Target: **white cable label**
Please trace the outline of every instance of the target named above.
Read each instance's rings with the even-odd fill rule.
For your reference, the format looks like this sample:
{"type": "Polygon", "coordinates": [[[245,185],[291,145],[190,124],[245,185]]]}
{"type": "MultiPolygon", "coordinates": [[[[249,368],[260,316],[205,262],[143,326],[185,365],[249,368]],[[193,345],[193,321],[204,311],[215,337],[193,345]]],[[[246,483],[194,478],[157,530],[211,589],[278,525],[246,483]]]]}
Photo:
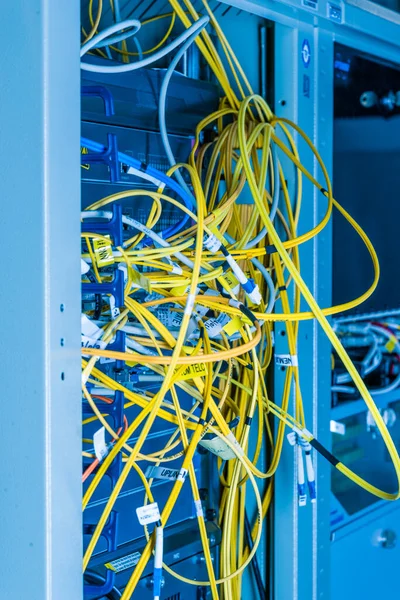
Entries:
{"type": "MultiPolygon", "coordinates": [[[[183,313],[179,313],[175,311],[170,312],[168,319],[168,327],[176,329],[180,329],[183,319],[183,313]]],[[[197,323],[195,319],[191,318],[189,322],[188,327],[186,333],[186,339],[188,339],[197,328],[197,323]]]]}
{"type": "Polygon", "coordinates": [[[183,318],[183,313],[181,312],[179,313],[175,311],[174,311],[169,314],[169,318],[168,323],[169,327],[180,328],[183,318]]]}
{"type": "MultiPolygon", "coordinates": [[[[198,304],[196,304],[194,308],[197,314],[203,317],[206,315],[209,310],[209,307],[198,304]]],[[[207,289],[204,294],[204,296],[211,296],[218,297],[220,294],[214,290],[210,289],[207,289]]]]}
{"type": "Polygon", "coordinates": [[[120,558],[105,564],[104,566],[108,569],[118,573],[133,567],[137,565],[141,556],[140,552],[135,552],[131,554],[120,558]]]}
{"type": "Polygon", "coordinates": [[[240,457],[244,455],[244,451],[240,444],[234,435],[233,432],[230,432],[227,437],[227,438],[235,448],[240,457]]]}
{"type": "Polygon", "coordinates": [[[200,317],[204,317],[207,313],[209,310],[209,308],[208,307],[197,304],[196,305],[194,309],[196,312],[200,317]]]}
{"type": "Polygon", "coordinates": [[[107,345],[107,344],[103,341],[86,336],[82,334],[81,337],[81,347],[84,348],[90,348],[105,349],[107,345]]]}
{"type": "Polygon", "coordinates": [[[168,307],[163,306],[156,309],[156,316],[159,321],[165,326],[167,327],[169,326],[170,310],[168,307]]]}
{"type": "Polygon", "coordinates": [[[184,482],[186,478],[188,471],[187,469],[181,468],[179,472],[179,474],[177,478],[178,481],[184,482]]]}
{"type": "Polygon", "coordinates": [[[105,438],[105,428],[101,427],[99,430],[94,433],[93,438],[94,449],[96,457],[100,463],[104,457],[108,454],[108,449],[105,438]]]}
{"type": "Polygon", "coordinates": [[[104,331],[94,323],[83,313],[81,315],[81,331],[82,335],[95,340],[99,339],[103,335],[104,331]]]}
{"type": "Polygon", "coordinates": [[[211,439],[202,439],[199,443],[205,448],[223,460],[229,460],[237,457],[236,455],[230,447],[226,443],[222,438],[216,436],[211,439]]]}
{"type": "Polygon", "coordinates": [[[186,305],[184,311],[185,315],[189,315],[190,316],[192,314],[195,301],[195,294],[189,294],[187,298],[186,305]]]}
{"type": "Polygon", "coordinates": [[[202,516],[203,518],[203,511],[202,504],[201,500],[194,500],[194,504],[196,516],[201,518],[202,516]]]}
{"type": "Polygon", "coordinates": [[[275,354],[275,364],[278,366],[282,366],[287,367],[289,366],[296,367],[298,366],[298,362],[297,355],[283,354],[275,354]]]}
{"type": "Polygon", "coordinates": [[[120,311],[118,307],[116,307],[115,297],[112,295],[109,296],[109,301],[110,307],[111,317],[113,320],[117,318],[120,314],[120,311]]]}
{"type": "Polygon", "coordinates": [[[146,478],[160,479],[172,481],[178,480],[180,481],[184,481],[186,477],[187,473],[187,469],[172,469],[161,467],[153,466],[149,466],[145,472],[146,478]]]}
{"type": "Polygon", "coordinates": [[[228,324],[231,319],[227,314],[222,313],[216,318],[211,318],[204,322],[204,326],[206,329],[210,338],[213,338],[219,335],[224,327],[228,324]]]}
{"type": "Polygon", "coordinates": [[[83,275],[87,273],[90,269],[90,265],[84,260],[81,257],[81,275],[83,275]]]}
{"type": "Polygon", "coordinates": [[[155,502],[150,504],[139,507],[136,510],[137,516],[140,524],[143,525],[151,524],[160,520],[160,515],[159,508],[157,502],[155,502]]]}
{"type": "Polygon", "coordinates": [[[346,433],[346,425],[343,423],[334,420],[330,420],[330,432],[335,433],[341,435],[345,435],[346,433]]]}

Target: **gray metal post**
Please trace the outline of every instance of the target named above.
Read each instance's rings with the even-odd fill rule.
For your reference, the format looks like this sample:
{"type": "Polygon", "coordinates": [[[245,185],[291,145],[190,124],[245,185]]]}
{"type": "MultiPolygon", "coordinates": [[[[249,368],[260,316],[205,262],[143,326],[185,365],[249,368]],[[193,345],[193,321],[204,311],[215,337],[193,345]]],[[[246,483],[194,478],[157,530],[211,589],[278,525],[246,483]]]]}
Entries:
{"type": "Polygon", "coordinates": [[[81,433],[80,366],[79,210],[80,204],[79,127],[79,0],[15,0],[2,6],[0,25],[0,196],[1,279],[0,284],[1,327],[0,342],[0,597],[22,600],[79,600],[82,596],[80,446],[81,433]]]}

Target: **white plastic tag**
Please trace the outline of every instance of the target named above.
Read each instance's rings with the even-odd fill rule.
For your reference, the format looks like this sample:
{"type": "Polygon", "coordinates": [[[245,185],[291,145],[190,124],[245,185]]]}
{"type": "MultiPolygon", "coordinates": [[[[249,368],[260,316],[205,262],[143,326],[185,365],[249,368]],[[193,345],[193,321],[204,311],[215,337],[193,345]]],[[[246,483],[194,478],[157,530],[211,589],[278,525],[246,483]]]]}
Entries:
{"type": "Polygon", "coordinates": [[[105,564],[104,566],[108,569],[118,573],[133,567],[138,563],[141,556],[140,552],[135,552],[131,554],[120,558],[105,564]]]}
{"type": "Polygon", "coordinates": [[[99,339],[103,335],[104,331],[94,323],[83,313],[81,315],[81,331],[82,335],[95,340],[99,339]]]}
{"type": "Polygon", "coordinates": [[[174,311],[170,313],[169,317],[168,326],[176,328],[180,328],[183,318],[183,312],[178,312],[174,311]]]}
{"type": "Polygon", "coordinates": [[[346,425],[343,423],[334,420],[330,420],[330,432],[335,433],[341,435],[345,435],[346,431],[346,425]]]}
{"type": "Polygon", "coordinates": [[[204,322],[204,326],[206,329],[210,338],[214,338],[220,334],[224,326],[230,321],[230,317],[222,312],[217,318],[211,318],[204,322]]]}
{"type": "Polygon", "coordinates": [[[168,327],[169,325],[170,316],[171,312],[169,308],[165,306],[161,306],[156,309],[156,316],[159,321],[165,326],[168,327]]]}
{"type": "Polygon", "coordinates": [[[275,354],[275,364],[278,366],[290,367],[288,366],[296,367],[298,366],[298,362],[297,355],[283,354],[275,354]]]}
{"type": "Polygon", "coordinates": [[[113,320],[117,318],[120,314],[120,311],[118,307],[116,307],[115,299],[113,295],[110,295],[109,298],[110,307],[111,317],[113,320]]]}
{"type": "Polygon", "coordinates": [[[194,500],[195,513],[197,517],[203,517],[203,511],[202,504],[201,500],[194,500]]]}
{"type": "Polygon", "coordinates": [[[185,480],[187,473],[187,469],[171,469],[163,467],[151,466],[145,471],[146,478],[150,479],[150,478],[167,480],[172,481],[178,480],[183,481],[185,480]]]}
{"type": "Polygon", "coordinates": [[[137,516],[140,524],[143,525],[151,524],[160,520],[160,514],[157,502],[155,502],[150,504],[139,507],[136,510],[137,516]]]}
{"type": "Polygon", "coordinates": [[[81,337],[81,347],[84,348],[92,348],[105,349],[107,345],[105,342],[82,334],[81,337]]]}
{"type": "Polygon", "coordinates": [[[105,439],[105,428],[101,427],[99,430],[94,433],[93,438],[94,449],[96,457],[100,463],[104,457],[108,454],[108,448],[105,439]]]}
{"type": "MultiPolygon", "coordinates": [[[[215,436],[214,438],[207,440],[202,439],[199,444],[201,445],[212,453],[224,460],[229,460],[237,457],[234,452],[226,443],[221,437],[215,436]]],[[[243,450],[231,431],[228,437],[229,441],[238,448],[238,453],[243,455],[243,450]]]]}
{"type": "Polygon", "coordinates": [[[90,266],[85,260],[81,259],[81,274],[83,275],[87,273],[90,270],[90,266]]]}
{"type": "MultiPolygon", "coordinates": [[[[198,304],[196,304],[194,308],[197,314],[203,317],[206,315],[209,310],[209,307],[198,304]]],[[[204,294],[204,296],[211,296],[218,297],[220,294],[214,290],[210,289],[207,289],[204,294]]]]}

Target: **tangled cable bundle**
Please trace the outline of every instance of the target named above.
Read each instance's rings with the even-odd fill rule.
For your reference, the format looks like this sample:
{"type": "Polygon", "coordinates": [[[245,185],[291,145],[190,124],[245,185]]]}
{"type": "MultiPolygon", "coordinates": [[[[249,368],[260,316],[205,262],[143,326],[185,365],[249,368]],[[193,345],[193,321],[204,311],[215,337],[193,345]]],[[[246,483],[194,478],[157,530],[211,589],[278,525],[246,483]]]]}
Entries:
{"type": "MultiPolygon", "coordinates": [[[[172,12],[166,16],[166,33],[154,48],[143,51],[135,38],[141,25],[137,20],[122,21],[98,33],[103,3],[99,0],[97,14],[82,46],[82,69],[104,72],[124,72],[147,66],[174,51],[174,56],[164,76],[159,101],[160,132],[171,167],[166,175],[120,152],[119,162],[147,182],[145,188],[123,191],[97,201],[82,212],[82,283],[107,284],[123,277],[124,299],[119,307],[112,294],[99,292],[84,295],[82,322],[82,388],[84,400],[94,413],[84,421],[84,511],[113,461],[121,458],[122,468],[84,554],[85,571],[128,476],[134,471],[145,489],[144,505],[157,502],[150,468],[172,463],[178,474],[151,534],[143,527],[148,540],[121,598],[129,599],[154,551],[155,598],[159,597],[158,581],[162,568],[186,583],[210,587],[212,598],[241,599],[241,574],[253,559],[261,538],[262,526],[273,496],[273,476],[279,464],[287,427],[298,450],[298,464],[305,455],[311,501],[316,501],[311,450],[319,451],[333,466],[360,486],[383,499],[396,500],[400,493],[380,490],[351,471],[318,442],[306,426],[301,391],[302,358],[296,350],[300,321],[316,318],[347,372],[341,378],[364,399],[382,436],[400,483],[400,464],[397,450],[366,386],[327,317],[357,307],[374,292],[380,274],[376,253],[366,234],[333,196],[328,173],[316,148],[297,124],[275,116],[264,99],[255,93],[206,1],[202,0],[204,16],[198,14],[189,1],[170,0],[172,12]],[[328,223],[335,209],[352,225],[371,256],[375,278],[363,296],[335,307],[320,307],[302,278],[298,248],[318,235],[328,223]],[[169,80],[181,57],[191,44],[196,44],[222,88],[219,109],[198,123],[193,147],[186,164],[176,164],[168,139],[165,112],[169,80]],[[191,581],[162,562],[162,535],[184,485],[191,488],[208,575],[207,581],[191,581]],[[221,490],[218,520],[223,535],[217,577],[211,556],[194,458],[199,448],[217,455],[221,490]],[[146,198],[150,206],[146,223],[122,214],[123,240],[118,246],[113,238],[93,230],[96,224],[111,221],[114,206],[125,199],[146,198]],[[272,401],[269,393],[274,357],[273,323],[284,322],[287,342],[283,396],[272,401]],[[298,233],[304,177],[315,186],[326,209],[323,219],[310,231],[298,233]],[[303,165],[294,140],[302,138],[319,165],[324,181],[318,181],[303,165]],[[115,431],[106,409],[118,391],[125,395],[124,424],[115,431]],[[159,423],[170,424],[174,430],[164,447],[149,450],[145,440],[159,423]],[[123,62],[98,65],[83,58],[90,51],[106,55],[109,49],[123,56],[123,62]],[[103,450],[91,451],[93,423],[104,428],[107,441],[103,450]],[[251,488],[257,503],[250,534],[245,533],[246,503],[251,488]],[[173,206],[178,222],[162,229],[163,213],[173,206]],[[125,333],[125,349],[109,349],[119,331],[125,333]],[[186,30],[169,43],[171,31],[179,21],[186,30]],[[267,453],[270,462],[265,470],[260,467],[260,459],[267,453]],[[137,50],[128,52],[127,41],[133,37],[137,50]],[[252,204],[241,204],[243,194],[252,198],[252,204]],[[308,304],[308,311],[300,310],[301,298],[308,304]],[[294,397],[294,415],[289,412],[290,399],[294,397]],[[211,30],[218,40],[218,50],[214,43],[211,30]],[[116,376],[115,364],[122,364],[116,376]]],[[[84,139],[81,144],[94,153],[105,149],[95,141],[84,139]]]]}

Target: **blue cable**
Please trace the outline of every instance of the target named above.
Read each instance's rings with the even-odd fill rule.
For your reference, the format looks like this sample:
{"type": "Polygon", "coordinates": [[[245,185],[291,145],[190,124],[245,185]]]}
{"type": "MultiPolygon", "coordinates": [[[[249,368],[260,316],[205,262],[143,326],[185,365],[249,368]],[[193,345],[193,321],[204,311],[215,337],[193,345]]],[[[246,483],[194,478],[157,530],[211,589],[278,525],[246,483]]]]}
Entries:
{"type": "MultiPolygon", "coordinates": [[[[160,171],[132,157],[121,152],[118,152],[118,160],[122,163],[144,172],[165,184],[180,197],[186,207],[193,211],[193,198],[175,181],[160,171]]],[[[185,214],[181,221],[172,226],[169,227],[159,235],[165,239],[179,232],[189,220],[189,215],[185,214]]],[[[81,145],[91,151],[100,153],[105,151],[106,147],[100,143],[94,141],[84,137],[81,137],[81,145]]]]}

